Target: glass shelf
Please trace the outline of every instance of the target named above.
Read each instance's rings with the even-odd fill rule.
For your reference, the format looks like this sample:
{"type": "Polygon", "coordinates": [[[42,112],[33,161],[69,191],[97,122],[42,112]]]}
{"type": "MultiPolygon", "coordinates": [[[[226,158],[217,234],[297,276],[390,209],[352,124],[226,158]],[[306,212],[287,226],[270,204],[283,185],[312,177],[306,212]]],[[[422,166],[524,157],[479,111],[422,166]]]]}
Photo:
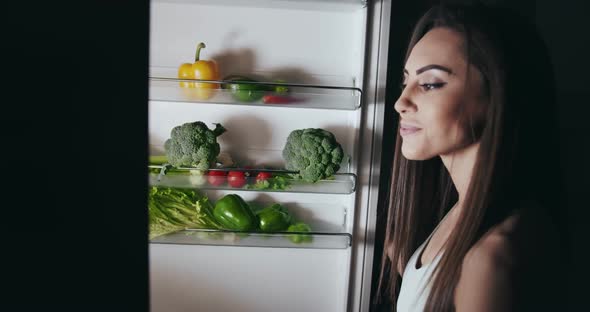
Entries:
{"type": "Polygon", "coordinates": [[[203,245],[231,246],[254,247],[295,248],[337,249],[345,249],[351,246],[352,236],[347,233],[328,233],[308,232],[304,233],[288,232],[278,232],[270,233],[230,231],[203,229],[187,229],[181,231],[156,237],[151,239],[149,243],[160,244],[203,245]]]}
{"type": "MultiPolygon", "coordinates": [[[[177,68],[153,67],[150,69],[149,86],[149,99],[152,101],[183,102],[196,104],[201,103],[274,107],[293,108],[305,108],[347,110],[355,110],[361,107],[362,90],[355,87],[343,86],[342,79],[331,78],[328,80],[339,80],[339,85],[293,83],[257,82],[215,80],[177,79],[177,68]],[[250,97],[259,99],[249,102],[236,99],[232,90],[221,87],[228,83],[250,85],[267,89],[271,89],[277,86],[286,86],[290,92],[286,95],[277,97],[272,91],[251,91],[250,97]],[[194,82],[216,84],[216,88],[206,90],[190,87],[194,82]]],[[[317,81],[326,81],[326,78],[318,78],[317,81]]],[[[353,85],[353,81],[351,78],[348,84],[353,85]]]]}
{"type": "Polygon", "coordinates": [[[149,177],[149,184],[155,186],[162,186],[184,188],[195,188],[201,190],[229,190],[252,191],[277,192],[308,193],[337,194],[350,194],[355,192],[356,188],[356,175],[351,173],[337,173],[330,179],[321,180],[315,183],[306,182],[301,180],[293,179],[287,176],[292,171],[278,170],[246,169],[229,168],[221,169],[210,169],[208,173],[202,174],[198,174],[195,169],[185,168],[175,168],[163,175],[159,173],[163,167],[159,165],[149,165],[150,172],[149,177]],[[243,182],[230,184],[227,175],[217,175],[211,174],[212,172],[226,174],[230,171],[242,171],[248,173],[242,178],[237,178],[243,182]],[[265,172],[273,176],[265,184],[257,183],[257,178],[256,173],[265,172]]]}

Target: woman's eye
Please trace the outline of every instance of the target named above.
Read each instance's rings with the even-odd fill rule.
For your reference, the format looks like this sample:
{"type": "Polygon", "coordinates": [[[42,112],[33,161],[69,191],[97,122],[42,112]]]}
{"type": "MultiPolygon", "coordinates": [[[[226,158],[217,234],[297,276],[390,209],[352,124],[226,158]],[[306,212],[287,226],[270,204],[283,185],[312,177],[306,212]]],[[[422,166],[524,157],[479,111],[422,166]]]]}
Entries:
{"type": "Polygon", "coordinates": [[[441,82],[438,83],[428,83],[420,84],[420,86],[424,91],[428,91],[441,88],[442,87],[447,83],[441,82]]]}

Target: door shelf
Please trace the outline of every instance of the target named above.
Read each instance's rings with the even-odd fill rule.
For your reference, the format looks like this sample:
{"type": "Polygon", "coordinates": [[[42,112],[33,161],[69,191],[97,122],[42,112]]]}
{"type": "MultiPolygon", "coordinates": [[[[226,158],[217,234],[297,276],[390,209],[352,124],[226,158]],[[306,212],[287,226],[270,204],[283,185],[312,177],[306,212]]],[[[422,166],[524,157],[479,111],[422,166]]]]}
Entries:
{"type": "MultiPolygon", "coordinates": [[[[286,99],[287,103],[278,103],[264,96],[277,96],[273,91],[251,91],[247,97],[257,100],[246,101],[235,98],[232,90],[223,87],[230,83],[236,84],[236,81],[219,80],[177,79],[175,68],[167,68],[155,67],[150,69],[149,86],[149,99],[153,101],[174,102],[182,102],[194,104],[205,103],[213,104],[293,108],[304,108],[346,110],[356,110],[361,107],[362,89],[343,85],[343,78],[322,77],[312,79],[323,83],[319,84],[265,82],[256,75],[243,75],[255,79],[260,82],[241,81],[239,84],[251,86],[257,89],[273,90],[278,86],[286,87],[289,91],[279,99],[286,99]],[[204,86],[213,86],[209,89],[195,88],[195,83],[200,83],[204,86]],[[339,85],[332,85],[325,82],[337,80],[339,85]]],[[[353,78],[348,84],[354,84],[353,78]]]]}
{"type": "Polygon", "coordinates": [[[292,171],[278,170],[264,170],[258,169],[254,170],[246,169],[229,168],[219,169],[210,169],[208,173],[202,174],[191,174],[196,170],[188,168],[174,168],[172,172],[169,172],[163,175],[159,173],[163,167],[159,165],[149,165],[149,184],[155,186],[162,186],[182,188],[193,188],[201,190],[223,190],[269,192],[313,193],[328,194],[350,194],[356,192],[356,175],[352,173],[335,173],[332,178],[312,183],[288,177],[288,173],[293,173],[292,171]],[[244,185],[240,187],[232,187],[227,180],[227,176],[216,176],[208,175],[212,172],[222,172],[226,173],[230,171],[245,171],[268,172],[274,177],[268,180],[269,184],[257,184],[255,172],[253,176],[246,176],[244,185]],[[276,188],[278,184],[285,185],[283,188],[276,188]],[[281,179],[279,182],[275,179],[281,179]]]}
{"type": "Polygon", "coordinates": [[[297,232],[275,232],[271,233],[231,231],[204,229],[187,229],[177,232],[152,238],[149,243],[156,244],[205,245],[230,246],[256,247],[291,248],[334,249],[345,249],[350,247],[352,242],[352,236],[348,233],[330,233],[308,232],[301,233],[297,232]]]}

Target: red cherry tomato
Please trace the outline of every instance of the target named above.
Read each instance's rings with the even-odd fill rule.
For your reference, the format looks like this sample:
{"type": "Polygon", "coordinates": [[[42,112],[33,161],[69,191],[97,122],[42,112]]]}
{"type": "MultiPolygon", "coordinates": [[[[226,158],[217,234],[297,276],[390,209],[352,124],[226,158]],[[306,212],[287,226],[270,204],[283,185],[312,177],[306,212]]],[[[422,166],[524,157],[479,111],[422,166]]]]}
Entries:
{"type": "Polygon", "coordinates": [[[209,171],[207,174],[207,178],[209,183],[214,186],[219,186],[225,183],[226,179],[227,172],[221,171],[209,171]]]}
{"type": "Polygon", "coordinates": [[[232,187],[236,188],[240,188],[244,186],[246,183],[246,176],[244,172],[242,171],[230,171],[228,175],[228,184],[232,187]]]}
{"type": "Polygon", "coordinates": [[[272,178],[272,174],[269,172],[261,172],[257,174],[256,178],[256,182],[260,182],[270,179],[268,178],[272,178]]]}

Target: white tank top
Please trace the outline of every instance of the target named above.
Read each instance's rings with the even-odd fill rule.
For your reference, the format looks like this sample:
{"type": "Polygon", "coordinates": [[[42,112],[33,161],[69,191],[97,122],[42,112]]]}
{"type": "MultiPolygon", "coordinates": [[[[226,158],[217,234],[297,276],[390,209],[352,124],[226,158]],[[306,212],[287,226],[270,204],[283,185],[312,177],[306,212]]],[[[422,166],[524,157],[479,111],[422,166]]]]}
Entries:
{"type": "Polygon", "coordinates": [[[429,263],[425,265],[423,264],[420,268],[416,269],[418,259],[421,258],[423,250],[429,241],[432,235],[435,233],[439,226],[449,214],[448,212],[424,242],[418,247],[409,260],[403,272],[402,281],[399,295],[397,301],[397,312],[423,312],[430,292],[430,285],[427,284],[434,269],[440,260],[442,252],[438,253],[434,259],[429,263]]]}

